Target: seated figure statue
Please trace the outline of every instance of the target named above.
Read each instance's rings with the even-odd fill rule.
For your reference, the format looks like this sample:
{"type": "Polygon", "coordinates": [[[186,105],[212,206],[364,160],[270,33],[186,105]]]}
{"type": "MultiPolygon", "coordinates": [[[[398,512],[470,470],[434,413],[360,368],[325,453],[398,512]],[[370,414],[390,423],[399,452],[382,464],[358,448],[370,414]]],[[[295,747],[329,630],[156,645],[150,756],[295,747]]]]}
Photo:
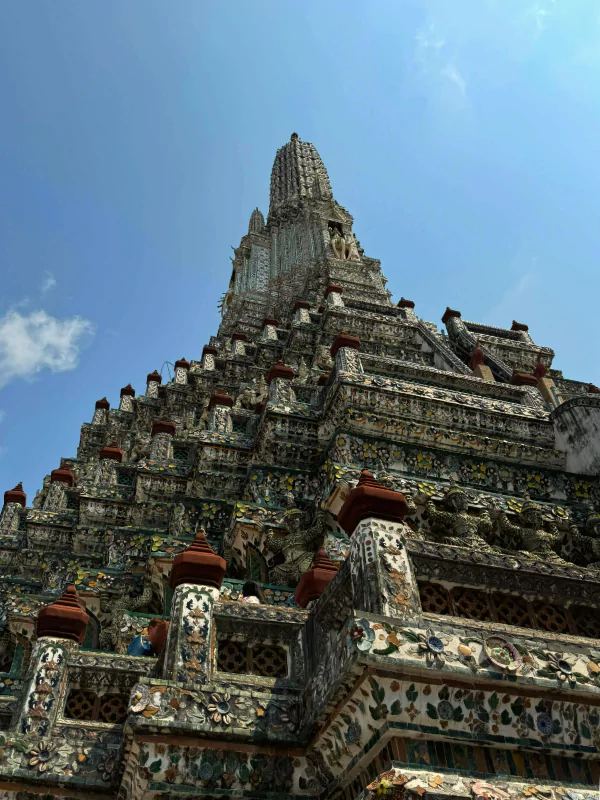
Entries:
{"type": "Polygon", "coordinates": [[[455,481],[452,481],[443,498],[442,502],[446,510],[440,511],[430,499],[426,504],[426,515],[433,529],[443,529],[442,538],[445,543],[466,547],[480,551],[489,551],[493,549],[486,540],[492,529],[492,524],[487,508],[479,517],[468,512],[469,501],[465,492],[459,487],[455,481]]]}

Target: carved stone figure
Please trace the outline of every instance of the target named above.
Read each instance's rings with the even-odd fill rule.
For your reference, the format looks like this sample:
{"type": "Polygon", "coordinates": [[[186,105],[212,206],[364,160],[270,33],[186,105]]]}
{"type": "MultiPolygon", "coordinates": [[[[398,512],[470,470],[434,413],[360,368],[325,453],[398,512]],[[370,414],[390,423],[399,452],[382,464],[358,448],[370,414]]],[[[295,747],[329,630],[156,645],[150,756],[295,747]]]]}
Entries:
{"type": "Polygon", "coordinates": [[[440,532],[441,537],[444,542],[480,551],[489,551],[493,549],[486,540],[492,529],[492,523],[487,509],[479,517],[469,513],[468,509],[469,501],[467,495],[453,480],[442,501],[446,510],[438,510],[433,502],[429,500],[426,506],[426,516],[434,533],[440,532]]]}
{"type": "Polygon", "coordinates": [[[104,612],[111,614],[111,623],[108,627],[103,627],[100,633],[99,640],[100,648],[105,649],[114,650],[117,643],[123,617],[126,611],[134,611],[146,605],[152,598],[152,587],[149,581],[144,584],[142,593],[136,596],[124,595],[115,599],[106,597],[101,598],[101,607],[104,612]]]}
{"type": "Polygon", "coordinates": [[[501,511],[499,521],[500,533],[503,546],[509,549],[514,549],[522,551],[532,558],[541,559],[547,559],[560,563],[566,562],[556,553],[564,536],[558,529],[554,523],[548,523],[548,530],[544,530],[542,513],[539,506],[531,500],[527,491],[523,496],[525,501],[518,515],[519,524],[516,525],[510,522],[506,513],[501,511]]]}
{"type": "Polygon", "coordinates": [[[270,578],[272,582],[280,583],[287,586],[295,585],[303,572],[310,568],[316,551],[323,540],[326,526],[325,521],[327,515],[320,513],[317,517],[316,523],[311,527],[307,529],[305,517],[302,511],[295,507],[292,496],[288,508],[284,513],[285,534],[281,535],[268,534],[265,538],[265,543],[268,549],[283,560],[270,570],[270,578]]]}

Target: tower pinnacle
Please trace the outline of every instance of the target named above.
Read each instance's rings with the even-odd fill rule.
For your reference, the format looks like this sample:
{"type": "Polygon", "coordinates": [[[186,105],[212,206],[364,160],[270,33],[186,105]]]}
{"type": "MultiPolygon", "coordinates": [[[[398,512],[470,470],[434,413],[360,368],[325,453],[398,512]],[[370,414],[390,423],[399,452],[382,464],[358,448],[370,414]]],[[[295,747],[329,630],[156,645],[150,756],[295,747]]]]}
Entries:
{"type": "Polygon", "coordinates": [[[278,217],[285,209],[296,210],[305,202],[331,200],[333,196],[328,174],[322,159],[313,144],[301,141],[297,133],[292,133],[290,140],[277,151],[272,170],[271,177],[269,220],[278,217]]]}

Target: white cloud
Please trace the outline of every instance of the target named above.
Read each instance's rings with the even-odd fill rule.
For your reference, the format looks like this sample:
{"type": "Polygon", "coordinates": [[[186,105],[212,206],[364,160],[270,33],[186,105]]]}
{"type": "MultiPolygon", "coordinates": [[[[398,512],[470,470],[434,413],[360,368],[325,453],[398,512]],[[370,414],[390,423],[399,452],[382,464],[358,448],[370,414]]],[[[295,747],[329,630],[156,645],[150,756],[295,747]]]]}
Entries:
{"type": "Polygon", "coordinates": [[[441,71],[441,75],[447,78],[457,86],[461,94],[464,96],[466,95],[466,81],[455,66],[455,65],[449,62],[441,71]]]}
{"type": "Polygon", "coordinates": [[[42,310],[23,315],[13,308],[0,319],[0,388],[17,378],[31,379],[43,369],[49,369],[53,372],[69,371],[77,367],[81,348],[85,341],[94,332],[91,322],[78,316],[63,320],[51,316],[42,310]]]}
{"type": "Polygon", "coordinates": [[[57,282],[52,272],[46,270],[45,274],[46,276],[43,281],[40,287],[40,291],[44,294],[57,285],[57,282]]]}

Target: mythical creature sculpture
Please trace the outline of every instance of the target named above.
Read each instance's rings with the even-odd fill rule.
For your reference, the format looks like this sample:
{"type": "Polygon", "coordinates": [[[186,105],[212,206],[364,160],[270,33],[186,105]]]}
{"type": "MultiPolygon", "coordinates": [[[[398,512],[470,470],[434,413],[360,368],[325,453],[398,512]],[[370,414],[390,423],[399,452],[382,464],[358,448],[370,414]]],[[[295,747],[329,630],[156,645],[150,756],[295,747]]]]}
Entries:
{"type": "Polygon", "coordinates": [[[102,628],[99,638],[99,642],[101,650],[114,650],[116,646],[123,618],[126,611],[134,611],[146,605],[152,598],[152,587],[149,581],[144,584],[142,593],[136,596],[127,595],[123,595],[117,599],[110,598],[102,598],[101,604],[103,611],[110,612],[112,615],[111,625],[102,628]]]}
{"type": "Polygon", "coordinates": [[[322,543],[325,532],[325,514],[319,514],[315,523],[311,528],[306,527],[305,515],[296,506],[291,493],[288,497],[288,508],[284,513],[285,535],[268,534],[265,538],[265,544],[270,551],[283,560],[270,570],[270,578],[273,582],[284,585],[295,585],[304,571],[310,568],[317,548],[322,543]]]}
{"type": "Polygon", "coordinates": [[[329,230],[331,243],[334,254],[337,258],[344,259],[345,257],[345,240],[337,228],[330,227],[329,230]]]}
{"type": "Polygon", "coordinates": [[[502,546],[512,550],[519,550],[536,559],[550,560],[559,563],[566,563],[556,552],[562,541],[564,534],[560,532],[553,522],[548,525],[549,531],[544,530],[542,513],[540,507],[530,499],[529,494],[525,491],[523,505],[517,516],[520,523],[516,525],[510,522],[506,513],[501,511],[499,522],[500,534],[502,546]]]}
{"type": "Polygon", "coordinates": [[[469,500],[465,493],[453,480],[442,501],[446,510],[439,511],[431,500],[427,501],[426,508],[427,517],[432,528],[441,528],[446,531],[441,535],[445,543],[474,549],[488,551],[493,549],[486,540],[492,529],[492,523],[487,509],[479,516],[472,515],[468,511],[469,500]]]}
{"type": "Polygon", "coordinates": [[[600,570],[600,515],[592,504],[589,504],[587,517],[582,532],[575,524],[571,525],[563,543],[562,554],[569,560],[581,566],[588,566],[594,570],[600,570]]]}
{"type": "Polygon", "coordinates": [[[234,407],[252,410],[259,401],[263,399],[267,392],[267,387],[262,374],[260,380],[254,379],[244,386],[240,394],[237,396],[234,407]]]}

